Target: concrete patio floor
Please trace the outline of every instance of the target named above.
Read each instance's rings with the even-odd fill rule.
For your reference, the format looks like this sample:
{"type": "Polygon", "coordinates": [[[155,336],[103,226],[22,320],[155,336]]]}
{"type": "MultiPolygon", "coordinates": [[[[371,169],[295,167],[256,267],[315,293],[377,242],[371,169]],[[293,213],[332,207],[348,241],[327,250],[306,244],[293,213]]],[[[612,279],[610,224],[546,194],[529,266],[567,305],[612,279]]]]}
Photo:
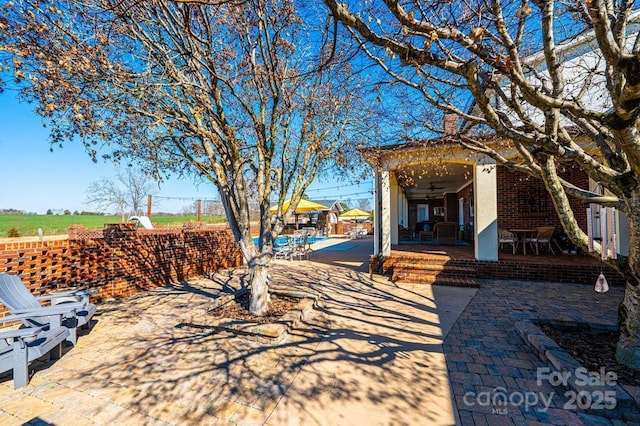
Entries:
{"type": "Polygon", "coordinates": [[[28,386],[14,391],[12,379],[0,381],[0,424],[195,424],[454,424],[456,416],[442,343],[447,333],[477,290],[471,289],[407,285],[398,287],[384,277],[370,278],[366,271],[372,238],[361,240],[332,239],[316,244],[316,254],[308,261],[278,261],[273,265],[271,287],[309,290],[324,293],[324,308],[315,311],[279,345],[260,344],[213,328],[207,311],[215,297],[243,285],[243,270],[224,271],[209,278],[200,278],[147,291],[128,298],[99,305],[98,323],[56,362],[39,364],[28,386]]]}

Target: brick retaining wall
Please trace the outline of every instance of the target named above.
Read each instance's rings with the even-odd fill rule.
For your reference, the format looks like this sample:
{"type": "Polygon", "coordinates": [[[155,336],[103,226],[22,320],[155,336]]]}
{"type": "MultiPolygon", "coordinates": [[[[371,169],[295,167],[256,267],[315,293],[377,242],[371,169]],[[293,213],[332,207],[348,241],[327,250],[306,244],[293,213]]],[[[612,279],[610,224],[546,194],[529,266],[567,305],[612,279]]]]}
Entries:
{"type": "Polygon", "coordinates": [[[32,293],[39,296],[60,288],[73,286],[98,289],[97,299],[117,298],[130,295],[142,290],[241,265],[242,255],[230,231],[225,228],[161,228],[157,230],[136,230],[126,225],[105,225],[103,230],[85,230],[80,226],[70,227],[68,240],[0,243],[0,271],[19,275],[32,293]]]}

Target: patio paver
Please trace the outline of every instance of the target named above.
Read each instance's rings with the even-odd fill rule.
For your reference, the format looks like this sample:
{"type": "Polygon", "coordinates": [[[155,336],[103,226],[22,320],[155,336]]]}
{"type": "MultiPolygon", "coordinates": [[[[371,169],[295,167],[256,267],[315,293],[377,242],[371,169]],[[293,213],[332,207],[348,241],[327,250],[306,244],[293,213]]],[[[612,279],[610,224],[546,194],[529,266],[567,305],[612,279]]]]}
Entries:
{"type": "Polygon", "coordinates": [[[280,344],[269,347],[208,326],[207,307],[224,289],[240,287],[244,274],[241,270],[162,287],[101,305],[94,329],[80,336],[77,346],[67,350],[62,359],[39,366],[29,385],[16,391],[11,380],[0,381],[0,416],[9,422],[61,424],[73,418],[75,424],[340,424],[451,424],[456,420],[442,345],[442,326],[450,328],[475,290],[469,289],[434,290],[430,287],[397,286],[384,279],[371,279],[365,271],[371,239],[345,242],[350,249],[329,248],[329,241],[319,245],[312,261],[280,261],[273,266],[271,286],[324,292],[324,309],[315,311],[280,344]]]}
{"type": "Polygon", "coordinates": [[[563,387],[551,385],[547,379],[537,383],[537,369],[547,367],[518,335],[514,328],[513,313],[526,312],[539,319],[559,320],[616,325],[617,306],[622,298],[623,288],[613,288],[607,293],[597,294],[591,285],[491,280],[483,280],[479,290],[451,330],[444,342],[444,350],[460,417],[463,424],[546,424],[563,425],[613,424],[610,420],[594,413],[587,414],[578,409],[569,409],[572,404],[563,387]],[[494,397],[499,393],[514,397],[514,404],[497,404],[481,405],[478,397],[483,391],[494,397]],[[534,400],[534,396],[540,400],[529,406],[520,402],[518,395],[529,396],[534,400]],[[541,398],[551,398],[550,408],[546,409],[541,398]]]}
{"type": "Polygon", "coordinates": [[[273,266],[271,286],[324,293],[324,308],[315,312],[277,346],[269,347],[208,327],[207,308],[223,289],[240,287],[244,271],[224,271],[210,278],[201,278],[148,291],[99,306],[98,324],[57,362],[40,365],[28,386],[15,391],[11,380],[0,381],[0,424],[64,424],[72,417],[75,424],[360,424],[451,424],[456,420],[462,425],[503,424],[625,424],[596,415],[565,409],[564,389],[536,381],[536,369],[545,366],[515,331],[512,314],[523,311],[548,319],[614,323],[622,289],[613,287],[609,293],[596,294],[590,285],[558,284],[484,280],[480,290],[391,283],[386,277],[371,277],[365,272],[372,243],[368,240],[319,242],[311,261],[279,261],[273,266]],[[467,393],[494,392],[503,387],[506,394],[532,392],[553,396],[548,410],[514,404],[495,410],[490,406],[468,403],[467,393]]]}

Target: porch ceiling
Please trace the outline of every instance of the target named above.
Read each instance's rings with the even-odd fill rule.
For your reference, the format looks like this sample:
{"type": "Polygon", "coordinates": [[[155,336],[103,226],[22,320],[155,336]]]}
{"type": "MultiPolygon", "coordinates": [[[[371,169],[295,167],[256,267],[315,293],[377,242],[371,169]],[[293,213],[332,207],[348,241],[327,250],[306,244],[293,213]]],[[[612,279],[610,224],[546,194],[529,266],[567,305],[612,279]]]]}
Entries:
{"type": "Polygon", "coordinates": [[[401,166],[395,169],[395,174],[398,184],[404,191],[408,199],[413,200],[420,200],[430,198],[442,198],[444,193],[454,193],[458,191],[473,179],[473,169],[471,165],[458,163],[423,163],[425,164],[405,165],[401,166]]]}

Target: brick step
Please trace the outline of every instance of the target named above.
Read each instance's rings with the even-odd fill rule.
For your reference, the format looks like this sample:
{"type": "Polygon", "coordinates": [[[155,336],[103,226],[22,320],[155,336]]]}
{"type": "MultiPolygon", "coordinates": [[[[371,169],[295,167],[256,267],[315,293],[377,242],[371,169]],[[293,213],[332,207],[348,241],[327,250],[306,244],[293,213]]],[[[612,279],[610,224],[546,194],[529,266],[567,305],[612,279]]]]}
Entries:
{"type": "Polygon", "coordinates": [[[475,273],[458,273],[451,271],[444,270],[442,271],[427,271],[423,270],[419,271],[401,270],[394,269],[391,279],[392,283],[403,280],[420,281],[418,282],[428,281],[432,281],[438,278],[470,279],[476,279],[477,277],[475,273]]]}
{"type": "Polygon", "coordinates": [[[459,275],[476,275],[476,268],[473,266],[469,266],[457,264],[447,264],[447,262],[424,262],[416,263],[398,262],[393,267],[394,271],[408,271],[415,272],[428,271],[448,273],[453,273],[459,275]]]}
{"type": "Polygon", "coordinates": [[[429,263],[445,263],[451,260],[448,256],[431,256],[425,257],[425,255],[420,254],[416,254],[413,256],[409,255],[397,256],[392,256],[386,259],[385,260],[385,265],[392,267],[400,263],[404,264],[429,263]]]}
{"type": "Polygon", "coordinates": [[[478,282],[475,278],[447,277],[437,276],[439,277],[431,277],[432,279],[428,278],[424,280],[404,279],[393,281],[399,284],[412,284],[416,285],[425,284],[460,287],[479,288],[480,286],[478,282]]]}

